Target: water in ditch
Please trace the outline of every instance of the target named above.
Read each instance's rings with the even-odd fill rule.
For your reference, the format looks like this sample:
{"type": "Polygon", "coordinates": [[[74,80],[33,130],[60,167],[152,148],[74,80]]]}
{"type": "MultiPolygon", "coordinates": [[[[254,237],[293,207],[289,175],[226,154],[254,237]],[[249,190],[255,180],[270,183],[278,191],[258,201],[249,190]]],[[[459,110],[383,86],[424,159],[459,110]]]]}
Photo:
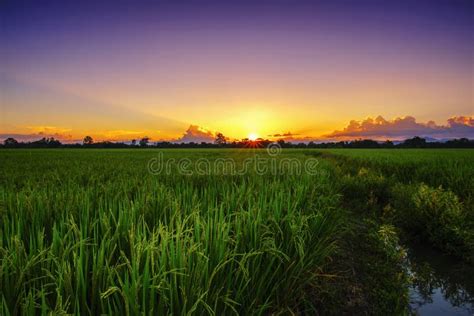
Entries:
{"type": "Polygon", "coordinates": [[[411,244],[408,248],[408,268],[412,281],[410,288],[410,310],[417,315],[428,315],[432,316],[441,315],[474,315],[474,266],[469,265],[455,258],[443,254],[425,245],[417,244],[411,244]]]}

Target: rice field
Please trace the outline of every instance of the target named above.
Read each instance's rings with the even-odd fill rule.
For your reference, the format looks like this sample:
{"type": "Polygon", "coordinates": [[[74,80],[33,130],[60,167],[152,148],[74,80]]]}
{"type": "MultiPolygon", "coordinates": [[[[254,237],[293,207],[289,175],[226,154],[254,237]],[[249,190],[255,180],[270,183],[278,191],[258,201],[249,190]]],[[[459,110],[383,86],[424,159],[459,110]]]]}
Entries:
{"type": "Polygon", "coordinates": [[[333,149],[329,150],[321,150],[322,153],[329,153],[340,158],[345,158],[350,160],[350,165],[354,166],[370,168],[386,176],[391,177],[400,182],[407,183],[418,183],[422,182],[433,187],[442,187],[450,190],[454,192],[463,200],[470,200],[472,206],[474,191],[474,150],[470,149],[379,149],[375,150],[367,149],[353,149],[349,150],[341,149],[333,149]]]}
{"type": "MultiPolygon", "coordinates": [[[[437,218],[436,225],[446,225],[446,230],[437,235],[428,229],[421,230],[421,235],[448,253],[458,254],[473,249],[471,220],[474,164],[472,151],[383,151],[344,151],[285,150],[276,154],[262,150],[209,149],[171,150],[141,149],[38,149],[38,150],[0,150],[0,311],[1,315],[66,314],[184,315],[315,314],[339,310],[341,293],[364,282],[346,276],[348,257],[363,255],[349,253],[347,245],[354,231],[370,240],[371,264],[360,263],[371,275],[379,277],[376,287],[399,281],[382,282],[390,280],[401,254],[396,227],[405,229],[406,213],[396,194],[407,194],[421,212],[416,221],[427,226],[426,219],[437,218]],[[437,206],[426,203],[441,195],[437,206]],[[448,238],[453,231],[460,233],[452,240],[448,238]],[[362,199],[356,199],[350,192],[358,192],[362,199]],[[354,225],[360,219],[364,219],[364,225],[354,225]],[[449,218],[442,214],[445,209],[449,210],[449,218]],[[305,169],[312,162],[311,172],[305,169]],[[263,168],[255,157],[262,160],[263,168]]],[[[393,289],[376,289],[369,295],[376,302],[365,304],[369,314],[373,307],[404,311],[405,298],[393,289]]],[[[353,270],[361,268],[354,263],[353,270]]]]}
{"type": "MultiPolygon", "coordinates": [[[[155,150],[37,150],[31,151],[1,151],[1,182],[0,285],[3,315],[45,313],[49,312],[91,314],[200,314],[264,314],[312,308],[307,289],[312,286],[333,253],[340,223],[337,197],[327,177],[246,174],[237,176],[212,174],[203,175],[151,174],[146,164],[157,155],[155,150]]],[[[192,160],[207,157],[211,160],[228,153],[212,151],[170,151],[165,152],[164,159],[187,157],[192,160]]],[[[234,154],[238,162],[247,154],[234,154]]]]}

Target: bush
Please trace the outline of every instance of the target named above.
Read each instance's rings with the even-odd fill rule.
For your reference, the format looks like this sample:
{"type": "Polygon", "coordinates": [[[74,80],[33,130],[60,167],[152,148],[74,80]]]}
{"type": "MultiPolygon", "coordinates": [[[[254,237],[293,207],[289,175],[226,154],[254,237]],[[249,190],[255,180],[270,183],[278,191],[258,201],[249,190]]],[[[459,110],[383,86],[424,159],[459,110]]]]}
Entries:
{"type": "Polygon", "coordinates": [[[395,186],[392,191],[392,199],[396,212],[396,221],[406,230],[427,240],[437,247],[450,253],[467,258],[471,257],[474,250],[473,243],[473,235],[467,219],[467,214],[457,196],[452,192],[441,187],[434,188],[422,183],[415,185],[403,185],[399,184],[395,186]]]}
{"type": "Polygon", "coordinates": [[[377,301],[377,304],[372,305],[377,308],[371,312],[376,315],[385,315],[389,314],[402,315],[406,313],[406,308],[408,300],[408,284],[409,282],[405,264],[406,256],[406,252],[404,248],[400,246],[398,236],[394,226],[387,224],[380,225],[372,221],[365,221],[369,228],[367,242],[366,262],[370,263],[368,269],[369,272],[367,276],[371,279],[367,284],[372,284],[369,295],[372,301],[377,301]]]}

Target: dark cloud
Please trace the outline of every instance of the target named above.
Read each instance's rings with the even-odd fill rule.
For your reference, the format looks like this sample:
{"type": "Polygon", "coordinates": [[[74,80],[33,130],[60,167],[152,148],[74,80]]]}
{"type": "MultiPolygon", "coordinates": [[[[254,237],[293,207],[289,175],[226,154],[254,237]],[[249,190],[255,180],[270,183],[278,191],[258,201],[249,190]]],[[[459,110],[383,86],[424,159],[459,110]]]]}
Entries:
{"type": "Polygon", "coordinates": [[[270,137],[291,137],[299,135],[300,134],[296,134],[291,132],[287,132],[285,133],[281,133],[280,135],[280,133],[268,135],[270,137]]]}
{"type": "Polygon", "coordinates": [[[467,137],[468,138],[474,138],[474,119],[470,116],[461,116],[453,117],[447,120],[447,125],[438,125],[432,121],[425,123],[418,123],[414,117],[408,116],[391,120],[385,120],[383,117],[379,116],[374,119],[368,118],[362,121],[357,121],[353,120],[342,130],[333,132],[323,137],[333,139],[347,139],[362,138],[385,139],[403,139],[416,136],[442,139],[467,137]]]}

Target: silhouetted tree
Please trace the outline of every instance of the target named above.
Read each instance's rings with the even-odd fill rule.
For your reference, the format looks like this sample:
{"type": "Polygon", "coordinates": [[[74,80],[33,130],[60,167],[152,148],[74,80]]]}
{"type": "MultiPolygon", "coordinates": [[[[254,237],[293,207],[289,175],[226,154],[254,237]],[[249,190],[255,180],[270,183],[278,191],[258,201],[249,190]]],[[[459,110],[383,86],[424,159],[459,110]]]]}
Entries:
{"type": "Polygon", "coordinates": [[[407,147],[418,148],[422,147],[426,147],[426,140],[417,136],[416,137],[409,139],[408,139],[403,142],[403,146],[407,147]]]}
{"type": "Polygon", "coordinates": [[[214,143],[218,145],[225,145],[227,141],[225,136],[221,133],[217,133],[214,143]]]}
{"type": "Polygon", "coordinates": [[[282,139],[281,139],[277,141],[278,144],[281,148],[286,147],[286,144],[284,140],[282,139]]]}
{"type": "MultiPolygon", "coordinates": [[[[428,142],[424,139],[419,137],[414,137],[403,142],[395,144],[388,140],[384,142],[380,142],[368,139],[361,139],[350,141],[316,143],[312,142],[295,144],[290,142],[286,142],[282,139],[278,140],[278,144],[283,148],[474,148],[474,140],[464,138],[454,139],[444,142],[438,141],[428,142]]],[[[55,148],[59,147],[74,148],[79,148],[83,147],[88,148],[128,148],[136,146],[137,140],[132,140],[131,145],[121,142],[112,142],[108,141],[91,143],[85,146],[78,143],[72,144],[62,144],[60,141],[53,138],[43,138],[39,140],[31,142],[19,142],[13,138],[7,138],[0,145],[3,148],[55,148]]],[[[253,142],[246,138],[239,141],[235,140],[221,145],[219,142],[209,143],[204,142],[198,143],[194,142],[186,143],[176,143],[163,141],[155,144],[154,147],[159,148],[221,148],[224,146],[227,148],[241,148],[254,147],[264,148],[273,142],[271,140],[259,138],[253,142]]],[[[149,137],[144,137],[137,143],[142,147],[147,147],[149,144],[149,137]]],[[[86,136],[84,144],[90,143],[86,136]]],[[[226,139],[223,135],[218,139],[226,139]]]]}
{"type": "Polygon", "coordinates": [[[18,145],[18,141],[15,139],[10,137],[6,139],[5,138],[4,143],[5,147],[16,147],[14,146],[18,145]]]}
{"type": "Polygon", "coordinates": [[[394,147],[394,145],[392,141],[388,140],[384,141],[386,142],[383,142],[381,146],[385,148],[390,148],[394,147]]]}
{"type": "Polygon", "coordinates": [[[349,147],[354,148],[376,148],[380,147],[380,144],[376,141],[369,139],[358,139],[360,140],[355,140],[351,142],[350,141],[349,147]]]}
{"type": "Polygon", "coordinates": [[[58,147],[62,146],[62,143],[58,140],[54,139],[56,138],[50,137],[52,138],[43,138],[37,141],[31,142],[30,145],[32,147],[58,147]]]}
{"type": "Polygon", "coordinates": [[[140,146],[142,147],[146,147],[148,146],[149,138],[150,137],[146,137],[142,138],[139,142],[140,146]]]}
{"type": "Polygon", "coordinates": [[[92,137],[90,136],[86,136],[85,138],[84,136],[83,143],[85,145],[92,145],[94,142],[92,137]]]}
{"type": "Polygon", "coordinates": [[[466,138],[459,138],[461,139],[456,139],[450,140],[445,143],[445,146],[449,148],[473,148],[474,146],[474,140],[470,140],[466,138]]]}

